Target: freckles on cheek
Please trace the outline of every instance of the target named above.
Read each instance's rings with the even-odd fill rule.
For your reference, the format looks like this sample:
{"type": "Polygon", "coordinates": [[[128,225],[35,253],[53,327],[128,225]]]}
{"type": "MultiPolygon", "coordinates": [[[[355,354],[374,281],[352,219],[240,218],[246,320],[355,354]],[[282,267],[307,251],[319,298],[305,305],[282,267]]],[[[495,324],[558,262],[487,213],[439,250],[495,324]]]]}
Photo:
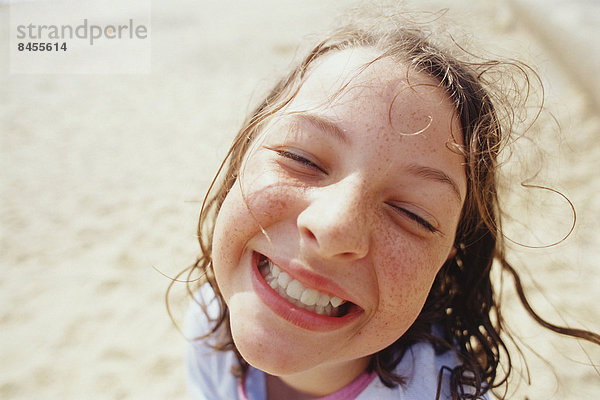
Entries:
{"type": "Polygon", "coordinates": [[[416,247],[412,245],[405,245],[397,244],[390,246],[391,250],[383,254],[380,260],[381,266],[385,266],[378,274],[381,295],[380,306],[385,309],[389,308],[409,319],[416,317],[430,290],[431,286],[439,268],[440,261],[435,257],[427,255],[432,249],[416,247]]]}
{"type": "Polygon", "coordinates": [[[303,194],[305,190],[296,180],[290,178],[279,171],[280,167],[274,166],[272,162],[264,162],[255,166],[256,162],[250,162],[247,166],[246,173],[241,175],[241,184],[238,182],[238,190],[245,203],[244,205],[248,211],[250,213],[263,224],[267,224],[273,221],[277,218],[283,218],[288,213],[295,208],[299,200],[303,199],[303,194]]]}
{"type": "Polygon", "coordinates": [[[264,228],[271,224],[281,221],[288,217],[294,211],[297,198],[296,189],[289,187],[282,186],[278,185],[264,185],[254,190],[250,193],[245,193],[246,208],[247,212],[255,218],[255,222],[260,224],[264,228]]]}
{"type": "MultiPolygon", "coordinates": [[[[282,184],[281,180],[267,172],[249,177],[243,177],[242,182],[236,181],[227,196],[219,212],[215,233],[215,245],[218,238],[229,247],[234,246],[240,247],[239,252],[243,246],[256,235],[261,233],[261,229],[266,229],[272,224],[283,221],[292,215],[298,204],[298,199],[301,194],[300,188],[282,184]]],[[[229,256],[233,256],[232,252],[228,250],[229,256]]]]}
{"type": "Polygon", "coordinates": [[[213,238],[213,263],[215,270],[220,269],[223,265],[232,263],[241,251],[238,244],[244,235],[245,224],[240,223],[235,225],[234,221],[239,221],[240,216],[245,213],[239,192],[232,188],[225,199],[217,216],[213,238]]]}

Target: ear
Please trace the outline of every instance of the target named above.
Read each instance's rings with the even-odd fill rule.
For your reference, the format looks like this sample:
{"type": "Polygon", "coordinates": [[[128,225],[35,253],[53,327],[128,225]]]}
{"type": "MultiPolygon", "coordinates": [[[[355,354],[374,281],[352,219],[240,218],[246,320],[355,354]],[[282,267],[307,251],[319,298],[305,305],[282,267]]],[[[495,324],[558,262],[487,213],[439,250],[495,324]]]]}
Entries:
{"type": "Polygon", "coordinates": [[[447,258],[447,261],[455,257],[455,256],[457,252],[457,251],[456,247],[453,246],[447,258]]]}

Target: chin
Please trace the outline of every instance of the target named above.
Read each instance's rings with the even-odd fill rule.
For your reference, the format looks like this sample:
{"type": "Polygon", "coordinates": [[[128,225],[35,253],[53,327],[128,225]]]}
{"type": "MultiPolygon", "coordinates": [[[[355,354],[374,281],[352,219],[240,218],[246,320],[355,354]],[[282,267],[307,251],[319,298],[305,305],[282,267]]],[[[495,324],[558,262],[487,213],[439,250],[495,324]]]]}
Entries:
{"type": "Polygon", "coordinates": [[[305,354],[299,357],[299,353],[295,351],[284,351],[281,347],[275,348],[269,348],[269,345],[257,341],[247,337],[241,338],[236,338],[234,334],[234,342],[238,350],[246,362],[254,367],[271,375],[278,376],[283,376],[298,373],[316,367],[314,358],[305,354]]]}
{"type": "MultiPolygon", "coordinates": [[[[271,325],[259,323],[260,319],[236,318],[236,309],[230,308],[231,318],[231,329],[233,340],[238,350],[246,362],[258,369],[275,376],[289,375],[311,369],[320,363],[319,354],[324,354],[309,343],[302,343],[302,337],[294,338],[286,337],[271,325]],[[317,353],[307,351],[307,348],[315,349],[317,353]]],[[[243,308],[238,311],[246,309],[245,313],[247,317],[248,308],[252,308],[252,303],[246,301],[243,308]]],[[[262,314],[255,307],[254,312],[256,317],[270,317],[262,314]]]]}

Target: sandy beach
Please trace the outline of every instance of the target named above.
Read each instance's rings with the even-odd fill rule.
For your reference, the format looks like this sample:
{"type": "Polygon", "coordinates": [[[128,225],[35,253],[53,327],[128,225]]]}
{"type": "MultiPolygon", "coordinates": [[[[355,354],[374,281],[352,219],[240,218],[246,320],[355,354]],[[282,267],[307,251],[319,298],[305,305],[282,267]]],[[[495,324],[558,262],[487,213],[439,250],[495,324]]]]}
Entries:
{"type": "MultiPolygon", "coordinates": [[[[6,56],[9,44],[8,5],[0,3],[0,266],[0,398],[10,400],[92,399],[187,399],[183,363],[185,340],[168,318],[164,297],[169,279],[192,261],[198,252],[195,230],[202,197],[246,112],[293,60],[297,50],[328,29],[352,2],[289,1],[233,2],[198,2],[180,0],[152,3],[151,74],[10,74],[6,56]]],[[[599,43],[589,43],[600,34],[600,4],[590,1],[573,1],[567,9],[560,1],[515,0],[504,2],[463,0],[452,2],[428,2],[428,9],[447,8],[476,42],[491,44],[484,50],[526,60],[539,71],[548,99],[536,133],[546,157],[537,183],[565,193],[578,211],[574,234],[558,245],[541,251],[511,244],[511,260],[518,264],[535,309],[550,321],[600,331],[600,174],[600,112],[599,43]]],[[[526,342],[532,386],[522,383],[509,398],[594,400],[600,398],[600,374],[589,363],[600,364],[600,349],[551,334],[531,323],[519,306],[506,278],[504,317],[526,342]],[[535,356],[538,351],[554,368],[535,356]]],[[[561,197],[514,192],[511,196],[511,232],[521,239],[520,223],[544,232],[539,243],[560,239],[570,226],[570,207],[561,197]]],[[[172,307],[175,318],[180,321],[187,301],[182,285],[175,285],[172,307]]]]}

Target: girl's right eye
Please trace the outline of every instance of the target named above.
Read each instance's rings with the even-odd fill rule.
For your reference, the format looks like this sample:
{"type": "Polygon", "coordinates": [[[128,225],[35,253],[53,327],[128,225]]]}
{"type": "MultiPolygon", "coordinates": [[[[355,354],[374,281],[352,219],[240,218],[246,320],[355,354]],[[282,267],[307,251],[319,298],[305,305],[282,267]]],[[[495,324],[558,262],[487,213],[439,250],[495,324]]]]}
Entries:
{"type": "Polygon", "coordinates": [[[287,159],[294,161],[301,164],[306,167],[317,170],[322,173],[327,174],[325,170],[307,158],[295,152],[283,149],[271,149],[274,151],[280,156],[287,159]]]}

